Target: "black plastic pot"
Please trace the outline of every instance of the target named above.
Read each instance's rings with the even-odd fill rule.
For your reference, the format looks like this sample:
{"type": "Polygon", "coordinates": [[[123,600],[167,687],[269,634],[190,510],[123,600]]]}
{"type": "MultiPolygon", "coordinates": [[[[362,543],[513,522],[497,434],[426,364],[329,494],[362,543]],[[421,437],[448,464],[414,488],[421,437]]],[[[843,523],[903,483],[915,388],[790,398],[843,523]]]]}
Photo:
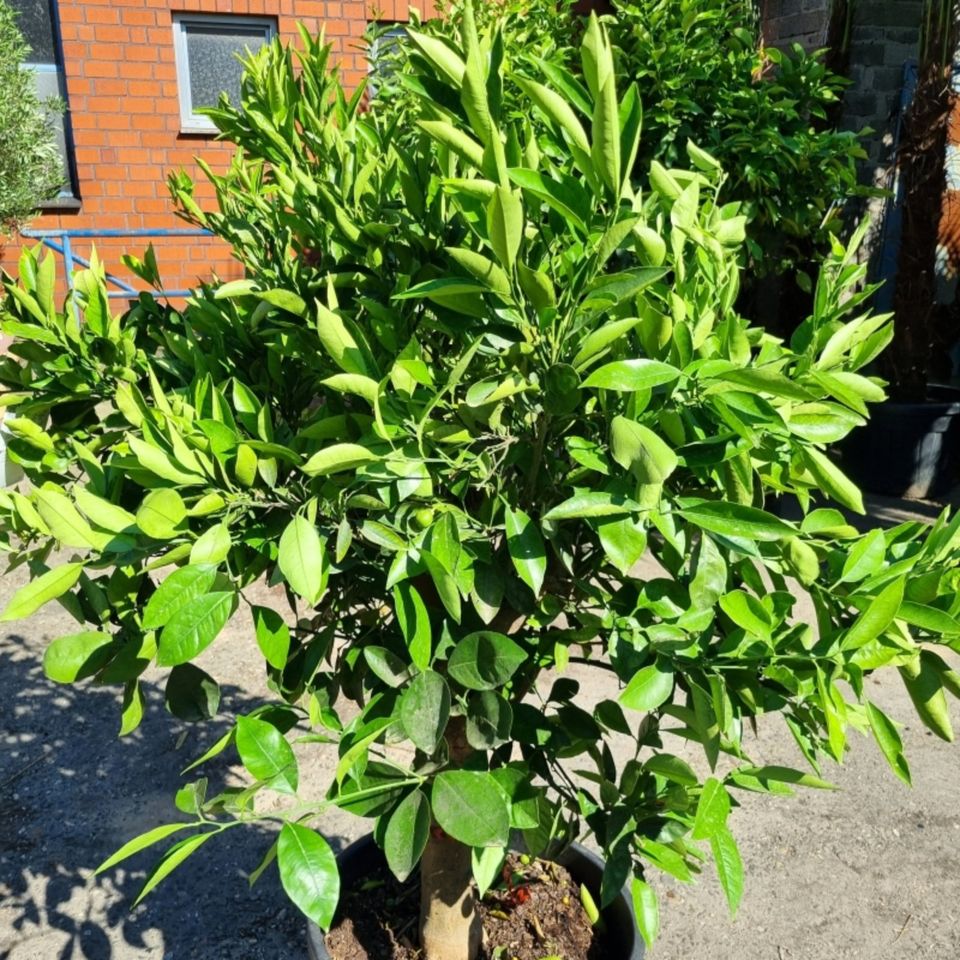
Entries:
{"type": "MultiPolygon", "coordinates": [[[[617,899],[602,912],[607,928],[610,960],[641,960],[644,956],[644,944],[637,930],[631,898],[627,890],[623,890],[617,899]]],[[[341,886],[344,890],[386,865],[384,855],[374,842],[372,835],[366,835],[347,847],[337,858],[341,879],[341,886]]],[[[598,902],[604,861],[578,844],[572,844],[556,860],[568,870],[576,882],[585,884],[598,902]]],[[[308,947],[310,960],[332,960],[326,948],[322,931],[311,922],[308,926],[308,947]]]]}
{"type": "Polygon", "coordinates": [[[944,386],[931,386],[928,391],[929,400],[925,403],[903,403],[889,401],[872,408],[867,425],[856,429],[846,438],[840,447],[844,469],[859,486],[868,492],[912,499],[936,498],[948,492],[955,482],[960,446],[960,389],[944,386]]]}

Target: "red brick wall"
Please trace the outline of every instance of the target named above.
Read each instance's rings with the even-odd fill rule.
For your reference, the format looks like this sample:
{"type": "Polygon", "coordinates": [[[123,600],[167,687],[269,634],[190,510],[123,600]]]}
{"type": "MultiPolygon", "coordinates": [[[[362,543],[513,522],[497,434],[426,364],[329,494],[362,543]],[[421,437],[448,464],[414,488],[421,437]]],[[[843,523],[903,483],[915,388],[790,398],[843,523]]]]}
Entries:
{"type": "MultiPolygon", "coordinates": [[[[199,183],[204,182],[193,158],[200,154],[214,169],[225,166],[232,149],[209,136],[181,134],[172,14],[194,12],[276,17],[281,37],[295,40],[298,19],[314,34],[324,26],[348,85],[354,87],[367,72],[361,40],[369,19],[407,20],[407,0],[379,0],[370,6],[359,0],[92,0],[58,0],[66,83],[81,204],[80,210],[44,214],[31,223],[32,228],[114,229],[183,228],[187,225],[175,218],[165,181],[169,170],[183,168],[199,183]]],[[[224,278],[236,277],[240,271],[224,246],[211,238],[153,239],[166,288],[186,288],[215,271],[224,278]]],[[[150,239],[95,240],[101,258],[116,275],[127,276],[119,258],[121,252],[142,253],[150,239]]],[[[12,271],[20,244],[11,240],[0,256],[0,264],[12,271]]],[[[74,241],[75,252],[88,257],[91,240],[74,241]]],[[[212,190],[203,190],[201,198],[212,198],[212,190]]]]}

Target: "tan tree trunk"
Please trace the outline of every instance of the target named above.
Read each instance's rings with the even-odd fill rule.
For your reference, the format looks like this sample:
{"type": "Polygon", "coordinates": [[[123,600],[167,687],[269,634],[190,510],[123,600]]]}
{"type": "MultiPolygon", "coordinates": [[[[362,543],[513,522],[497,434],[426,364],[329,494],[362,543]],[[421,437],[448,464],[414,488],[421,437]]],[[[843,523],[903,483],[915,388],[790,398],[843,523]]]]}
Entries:
{"type": "MultiPolygon", "coordinates": [[[[421,942],[426,960],[476,960],[482,936],[480,918],[477,912],[472,873],[471,851],[468,846],[448,836],[438,827],[434,825],[420,864],[421,876],[420,928],[421,942]]],[[[464,717],[453,717],[445,733],[451,762],[459,767],[472,751],[466,739],[464,717]]]]}
{"type": "Polygon", "coordinates": [[[469,847],[435,830],[431,835],[421,861],[421,943],[427,960],[476,960],[481,940],[481,927],[472,880],[471,851],[469,847]]]}

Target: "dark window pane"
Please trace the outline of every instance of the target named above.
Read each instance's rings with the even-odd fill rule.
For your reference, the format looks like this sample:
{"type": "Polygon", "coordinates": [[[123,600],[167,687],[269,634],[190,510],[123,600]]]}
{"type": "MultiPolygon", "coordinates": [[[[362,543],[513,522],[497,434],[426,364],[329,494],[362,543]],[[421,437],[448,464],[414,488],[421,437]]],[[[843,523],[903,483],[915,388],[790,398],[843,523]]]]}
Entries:
{"type": "MultiPolygon", "coordinates": [[[[59,152],[63,162],[64,185],[60,193],[61,198],[72,196],[68,166],[66,161],[67,155],[64,114],[58,110],[53,110],[47,115],[54,130],[59,152]]],[[[57,70],[48,68],[41,68],[36,71],[37,90],[40,97],[44,100],[55,100],[61,98],[60,78],[57,70]]]]}
{"type": "Polygon", "coordinates": [[[54,64],[56,60],[50,4],[50,0],[12,0],[12,7],[19,15],[17,19],[19,27],[31,49],[28,62],[35,63],[54,64]]]}
{"type": "Polygon", "coordinates": [[[242,67],[237,57],[248,49],[255,51],[266,42],[266,27],[221,24],[208,26],[189,23],[185,25],[191,100],[192,109],[216,105],[222,92],[226,93],[233,104],[239,104],[242,67]]]}

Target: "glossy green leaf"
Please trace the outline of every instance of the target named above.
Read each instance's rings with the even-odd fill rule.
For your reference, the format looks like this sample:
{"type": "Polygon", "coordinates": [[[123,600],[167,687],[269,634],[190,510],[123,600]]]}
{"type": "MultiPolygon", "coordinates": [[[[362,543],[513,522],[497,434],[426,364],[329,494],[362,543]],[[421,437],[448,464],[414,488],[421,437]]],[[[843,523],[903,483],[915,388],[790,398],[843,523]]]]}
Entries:
{"type": "Polygon", "coordinates": [[[282,826],[277,848],[277,858],[281,882],[286,893],[306,917],[326,931],[331,927],[340,895],[340,881],[335,855],[326,841],[317,833],[301,824],[287,822],[282,826]]]}
{"type": "Polygon", "coordinates": [[[158,646],[157,663],[162,666],[173,666],[191,660],[210,645],[229,620],[237,606],[237,597],[233,591],[215,591],[195,597],[177,609],[164,626],[160,635],[158,646]]]}
{"type": "Polygon", "coordinates": [[[114,638],[108,633],[88,631],[60,637],[52,641],[44,653],[43,662],[44,673],[50,679],[59,683],[71,683],[93,675],[105,664],[110,654],[109,648],[114,638]]]}
{"type": "Polygon", "coordinates": [[[643,668],[635,674],[619,697],[619,702],[628,709],[643,712],[649,712],[655,710],[669,700],[673,692],[675,679],[674,672],[664,663],[658,661],[643,668]]]}
{"type": "Polygon", "coordinates": [[[296,792],[298,784],[298,766],[293,750],[281,732],[272,723],[253,717],[242,716],[237,719],[236,734],[236,745],[243,765],[253,778],[263,782],[279,792],[292,794],[296,792]]]}
{"type": "Polygon", "coordinates": [[[677,456],[668,444],[652,430],[640,423],[619,416],[614,418],[611,427],[611,451],[614,459],[623,467],[631,471],[639,482],[645,484],[657,484],[666,481],[678,466],[677,456]]]}
{"type": "Polygon", "coordinates": [[[170,573],[150,597],[144,610],[142,624],[144,629],[151,630],[165,626],[176,612],[194,599],[209,592],[217,577],[216,567],[210,564],[198,564],[181,568],[170,573]]]}
{"type": "Polygon", "coordinates": [[[419,670],[426,670],[430,663],[432,650],[432,635],[429,614],[420,594],[412,584],[404,581],[393,588],[393,595],[395,612],[413,663],[419,670]]]}
{"type": "Polygon", "coordinates": [[[182,499],[177,491],[169,488],[162,488],[148,493],[136,515],[137,526],[149,537],[159,540],[169,540],[177,535],[178,529],[187,516],[186,508],[182,499]]]}
{"type": "Polygon", "coordinates": [[[655,387],[673,382],[679,377],[680,371],[668,364],[648,359],[632,359],[626,360],[614,361],[598,368],[583,382],[583,387],[593,387],[622,392],[633,392],[651,389],[655,387]]]}
{"type": "Polygon", "coordinates": [[[536,597],[540,594],[547,567],[546,549],[540,531],[528,515],[521,510],[506,507],[504,513],[506,535],[508,550],[515,569],[520,577],[530,588],[536,597]]]}
{"type": "Polygon", "coordinates": [[[704,840],[711,839],[726,829],[726,822],[731,809],[731,803],[730,798],[723,784],[715,778],[710,778],[703,785],[697,806],[692,833],[693,840],[704,840]]]}
{"type": "Polygon", "coordinates": [[[722,536],[760,541],[773,541],[797,535],[796,529],[790,524],[767,512],[751,507],[725,501],[705,501],[698,503],[685,505],[678,511],[685,519],[706,531],[722,536]]]}
{"type": "Polygon", "coordinates": [[[736,914],[743,892],[743,865],[735,839],[729,829],[723,828],[709,839],[720,883],[727,900],[731,916],[736,914]]]}
{"type": "Polygon", "coordinates": [[[254,623],[256,642],[267,663],[277,670],[282,670],[286,666],[291,643],[290,631],[284,619],[274,610],[266,607],[254,605],[251,609],[254,623]]]}
{"type": "Polygon", "coordinates": [[[659,903],[656,892],[652,886],[636,877],[631,882],[631,896],[638,928],[648,948],[652,948],[655,941],[659,937],[660,925],[659,903]]]}
{"type": "Polygon", "coordinates": [[[911,776],[909,766],[903,751],[902,741],[894,723],[880,708],[868,700],[866,706],[870,728],[877,743],[894,773],[908,785],[911,785],[911,776]]]}
{"type": "Polygon", "coordinates": [[[292,590],[309,604],[315,605],[324,592],[327,576],[325,548],[316,527],[303,516],[299,515],[293,518],[286,527],[279,542],[278,567],[292,590]]]}
{"type": "Polygon", "coordinates": [[[903,599],[904,589],[904,579],[898,578],[882,590],[871,602],[850,628],[842,642],[843,650],[857,650],[883,633],[891,624],[898,614],[903,599]]]}

